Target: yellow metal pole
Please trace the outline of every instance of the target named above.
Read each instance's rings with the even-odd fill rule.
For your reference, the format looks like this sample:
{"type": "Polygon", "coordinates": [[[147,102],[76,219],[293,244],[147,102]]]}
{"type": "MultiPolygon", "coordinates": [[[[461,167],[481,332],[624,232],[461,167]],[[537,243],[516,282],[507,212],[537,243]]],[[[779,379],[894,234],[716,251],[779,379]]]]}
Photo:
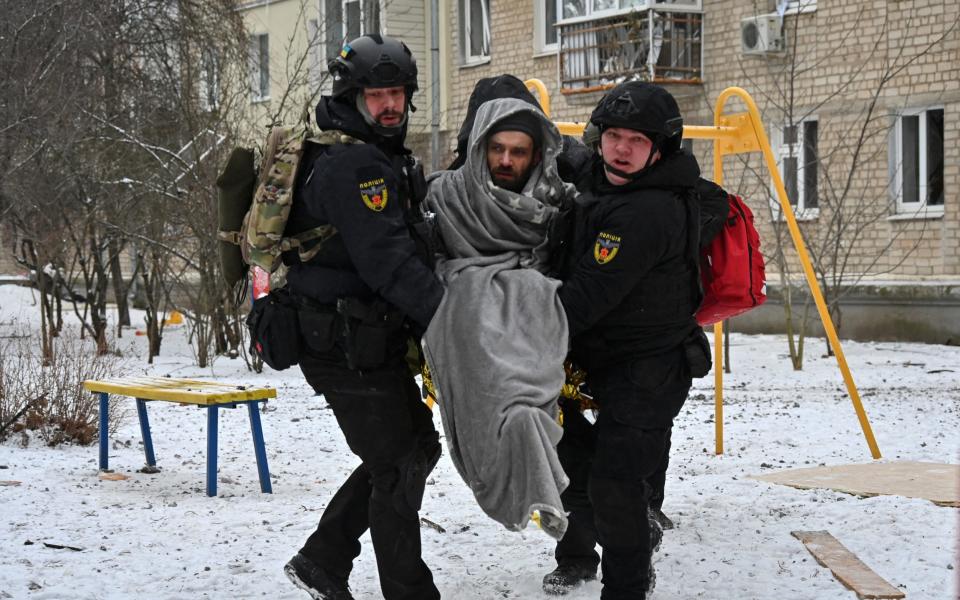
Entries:
{"type": "Polygon", "coordinates": [[[551,114],[550,96],[544,83],[539,79],[533,78],[527,80],[524,82],[528,89],[536,92],[541,107],[545,115],[549,118],[551,114]]]}
{"type": "MultiPolygon", "coordinates": [[[[722,341],[723,327],[722,321],[714,324],[714,368],[715,390],[715,454],[720,455],[724,453],[723,436],[723,368],[724,362],[722,341]]],[[[720,127],[720,121],[722,107],[718,104],[715,110],[715,127],[684,126],[684,136],[688,136],[688,128],[692,138],[702,133],[705,139],[714,139],[714,167],[713,172],[714,182],[722,188],[723,182],[723,151],[721,145],[721,139],[730,137],[730,130],[734,130],[734,138],[738,129],[731,127],[720,127]]]]}
{"type": "Polygon", "coordinates": [[[714,324],[714,367],[715,390],[715,454],[720,455],[724,453],[723,440],[723,350],[722,344],[723,326],[722,321],[714,324]]]}
{"type": "MultiPolygon", "coordinates": [[[[738,87],[730,87],[723,91],[718,98],[714,117],[718,119],[726,100],[733,96],[740,98],[747,107],[752,131],[743,130],[743,135],[754,135],[763,153],[767,167],[773,179],[783,214],[786,219],[789,231],[802,264],[807,283],[813,296],[824,328],[840,369],[873,458],[878,460],[881,455],[847,363],[842,347],[818,283],[803,240],[778,169],[757,108],[753,100],[746,91],[738,87]]],[[[717,139],[715,147],[722,146],[723,142],[717,139]]]]}

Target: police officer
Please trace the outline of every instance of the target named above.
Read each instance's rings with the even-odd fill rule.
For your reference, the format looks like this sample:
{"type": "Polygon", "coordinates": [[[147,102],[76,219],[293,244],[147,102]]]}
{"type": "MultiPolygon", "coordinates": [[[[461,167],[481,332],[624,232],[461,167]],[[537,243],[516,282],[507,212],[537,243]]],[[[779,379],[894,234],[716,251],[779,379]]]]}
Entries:
{"type": "Polygon", "coordinates": [[[293,253],[286,253],[288,289],[302,302],[299,316],[305,349],[299,363],[308,383],[328,401],[351,450],[362,462],[330,500],[315,531],[283,569],[292,582],[316,599],[352,599],[347,583],[354,559],[361,553],[359,539],[369,527],[384,597],[388,600],[429,600],[441,597],[422,558],[418,514],[426,479],[441,453],[430,410],[426,407],[404,359],[410,335],[423,332],[440,302],[444,290],[419,253],[410,229],[424,185],[404,142],[412,95],[417,89],[417,66],[409,48],[399,40],[375,34],[351,40],[328,66],[333,79],[333,94],[322,98],[315,112],[319,129],[341,132],[340,143],[310,146],[296,181],[293,205],[286,236],[327,224],[337,229],[313,258],[302,264],[293,253]]]}
{"type": "MultiPolygon", "coordinates": [[[[561,404],[564,410],[564,435],[558,446],[558,452],[564,463],[566,472],[572,479],[585,478],[594,449],[595,435],[591,424],[581,416],[581,404],[561,397],[561,404]]],[[[699,209],[700,249],[705,248],[721,230],[729,211],[728,192],[713,182],[700,177],[696,187],[699,209]]],[[[664,530],[673,529],[674,523],[662,510],[665,497],[666,473],[668,469],[671,440],[669,433],[666,440],[666,448],[660,465],[647,480],[650,490],[649,506],[651,514],[664,530]]],[[[582,136],[583,144],[593,152],[597,151],[600,141],[600,130],[594,123],[588,122],[582,136]]],[[[585,485],[573,487],[563,496],[585,494],[585,485]]],[[[592,552],[594,564],[599,561],[599,556],[592,552]]],[[[562,265],[564,257],[560,256],[556,260],[562,265]]],[[[558,550],[563,554],[563,545],[558,550]]],[[[571,538],[577,534],[571,531],[571,538]]]]}
{"type": "MultiPolygon", "coordinates": [[[[574,479],[564,498],[570,505],[570,527],[557,549],[558,568],[543,579],[545,591],[561,594],[596,576],[597,557],[595,541],[602,546],[603,600],[643,600],[655,580],[650,556],[662,533],[654,520],[648,519],[649,479],[662,464],[673,420],[685,401],[693,376],[703,376],[709,367],[709,346],[693,315],[700,301],[696,261],[699,229],[695,190],[700,172],[695,158],[681,150],[682,119],[675,99],[662,87],[642,82],[626,82],[609,91],[589,119],[601,131],[599,153],[578,187],[585,193],[577,200],[574,234],[565,282],[559,293],[568,318],[575,362],[585,369],[593,399],[599,407],[591,460],[586,465],[585,477],[574,479]]],[[[579,465],[564,464],[569,473],[579,465]]]]}

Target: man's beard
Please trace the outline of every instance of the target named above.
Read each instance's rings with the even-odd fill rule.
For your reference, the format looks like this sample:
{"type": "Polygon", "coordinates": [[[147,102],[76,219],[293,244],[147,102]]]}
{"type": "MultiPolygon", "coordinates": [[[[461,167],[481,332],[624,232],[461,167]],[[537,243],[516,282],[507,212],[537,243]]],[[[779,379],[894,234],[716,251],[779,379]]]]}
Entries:
{"type": "Polygon", "coordinates": [[[531,164],[524,172],[518,174],[511,170],[495,170],[491,172],[491,177],[495,185],[501,188],[517,193],[521,193],[525,186],[535,165],[531,164]],[[501,179],[500,174],[515,175],[515,177],[501,179]]]}

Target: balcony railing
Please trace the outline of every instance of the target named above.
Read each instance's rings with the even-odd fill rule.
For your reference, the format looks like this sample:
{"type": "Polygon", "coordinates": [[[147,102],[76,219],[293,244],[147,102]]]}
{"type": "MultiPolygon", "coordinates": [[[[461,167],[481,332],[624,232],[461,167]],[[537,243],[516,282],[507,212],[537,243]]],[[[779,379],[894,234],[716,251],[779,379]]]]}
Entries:
{"type": "Polygon", "coordinates": [[[587,21],[560,24],[560,60],[561,92],[566,93],[588,92],[606,88],[625,79],[638,78],[645,81],[693,83],[701,83],[702,47],[702,14],[645,10],[587,21]]]}

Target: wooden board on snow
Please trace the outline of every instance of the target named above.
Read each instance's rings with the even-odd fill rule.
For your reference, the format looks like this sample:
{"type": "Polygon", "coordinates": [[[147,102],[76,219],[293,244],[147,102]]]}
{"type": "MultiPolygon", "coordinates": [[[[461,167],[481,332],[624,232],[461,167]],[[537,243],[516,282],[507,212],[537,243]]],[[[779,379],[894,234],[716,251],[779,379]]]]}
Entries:
{"type": "Polygon", "coordinates": [[[893,461],[784,470],[762,475],[750,475],[755,479],[805,489],[825,488],[861,496],[892,495],[926,499],[943,506],[960,507],[960,465],[905,461],[893,461]]]}
{"type": "Polygon", "coordinates": [[[906,595],[874,572],[827,531],[794,531],[790,533],[802,542],[808,550],[822,566],[829,568],[835,577],[848,588],[855,592],[860,599],[903,599],[906,595]]]}

